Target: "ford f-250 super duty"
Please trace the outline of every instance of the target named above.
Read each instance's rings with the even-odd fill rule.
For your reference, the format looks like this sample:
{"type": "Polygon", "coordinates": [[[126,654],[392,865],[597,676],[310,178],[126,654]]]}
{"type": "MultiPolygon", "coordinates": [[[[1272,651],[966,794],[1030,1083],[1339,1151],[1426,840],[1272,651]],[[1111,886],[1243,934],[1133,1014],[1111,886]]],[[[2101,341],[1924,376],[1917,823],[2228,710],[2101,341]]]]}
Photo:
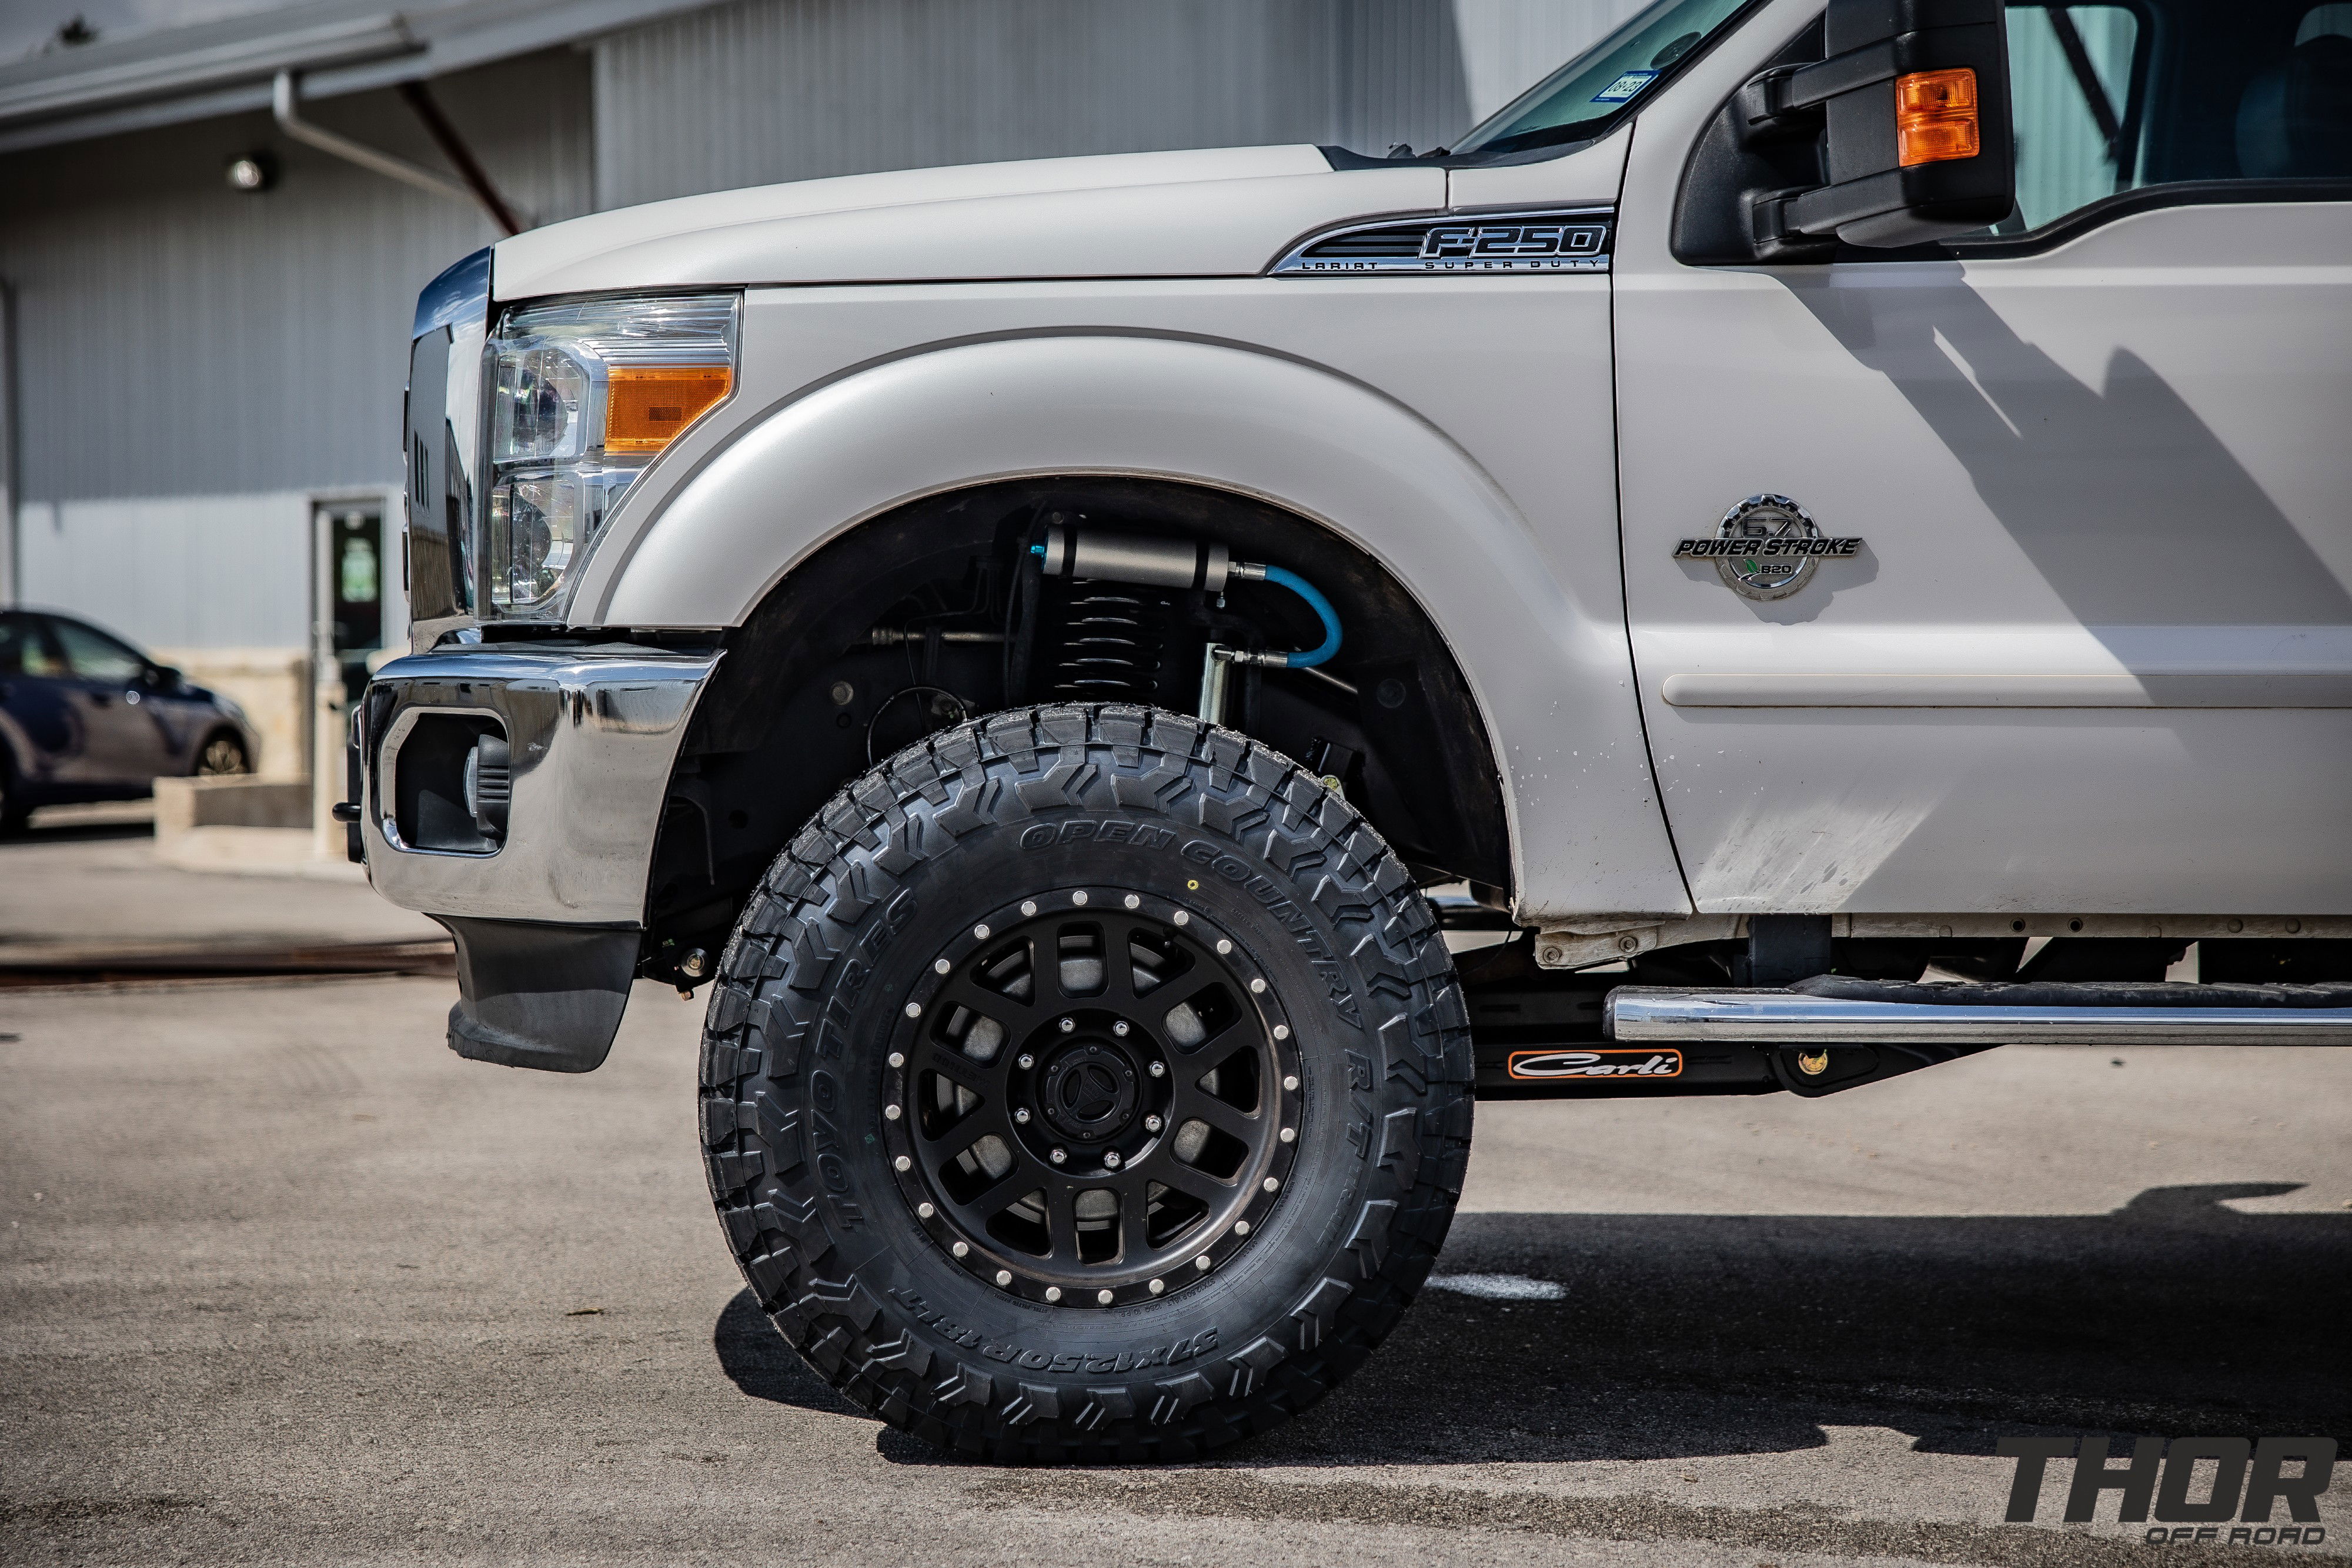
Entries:
{"type": "Polygon", "coordinates": [[[453,267],[419,301],[406,412],[414,653],[384,667],[353,716],[350,829],[377,890],[454,932],[461,980],[448,1044],[485,1061],[584,1072],[604,1060],[635,979],[709,988],[699,1121],[720,1226],[762,1308],[824,1377],[887,1421],[962,1452],[1042,1460],[1189,1456],[1281,1420],[1333,1386],[1399,1320],[1446,1232],[1479,1096],[1841,1092],[2003,1042],[2352,1042],[2352,16],[2306,0],[2142,0],[2067,6],[1940,0],[1663,0],[1448,149],[1377,159],[1308,146],[1145,154],[879,174],[683,199],[527,232],[453,267]]]}

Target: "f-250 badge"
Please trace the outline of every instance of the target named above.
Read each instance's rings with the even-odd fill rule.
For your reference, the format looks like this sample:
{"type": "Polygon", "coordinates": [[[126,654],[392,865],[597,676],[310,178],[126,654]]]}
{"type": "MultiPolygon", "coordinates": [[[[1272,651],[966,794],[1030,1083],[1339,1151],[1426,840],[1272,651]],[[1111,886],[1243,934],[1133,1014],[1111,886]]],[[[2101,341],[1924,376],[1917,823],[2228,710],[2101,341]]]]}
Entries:
{"type": "Polygon", "coordinates": [[[1767,493],[1748,497],[1731,508],[1721,520],[1716,538],[1679,540],[1673,559],[1712,560],[1726,585],[1752,601],[1774,601],[1800,591],[1812,577],[1821,559],[1855,557],[1864,546],[1861,538],[1823,536],[1804,509],[1788,497],[1767,493]]]}

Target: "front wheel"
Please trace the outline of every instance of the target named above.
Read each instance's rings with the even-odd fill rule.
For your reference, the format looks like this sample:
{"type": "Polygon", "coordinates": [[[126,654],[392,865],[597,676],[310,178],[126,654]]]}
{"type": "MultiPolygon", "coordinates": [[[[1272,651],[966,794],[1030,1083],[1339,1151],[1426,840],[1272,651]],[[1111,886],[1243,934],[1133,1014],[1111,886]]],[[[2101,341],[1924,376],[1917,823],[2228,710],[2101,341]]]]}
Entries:
{"type": "Polygon", "coordinates": [[[209,737],[198,754],[194,775],[202,778],[239,777],[251,771],[250,761],[242,739],[228,732],[220,730],[209,737]]]}
{"type": "Polygon", "coordinates": [[[1459,1191],[1472,1122],[1467,1018],[1434,917],[1383,841],[1341,799],[1289,761],[1238,735],[1157,709],[1064,706],[1007,713],[943,731],[878,767],[834,800],[779,859],[744,909],[709,1005],[702,1056],[703,1126],[712,1190],[725,1231],[762,1308],[818,1372],[868,1411],[944,1448],[1006,1461],[1185,1458],[1287,1419],[1355,1368],[1394,1324],[1434,1260],[1459,1191]]]}

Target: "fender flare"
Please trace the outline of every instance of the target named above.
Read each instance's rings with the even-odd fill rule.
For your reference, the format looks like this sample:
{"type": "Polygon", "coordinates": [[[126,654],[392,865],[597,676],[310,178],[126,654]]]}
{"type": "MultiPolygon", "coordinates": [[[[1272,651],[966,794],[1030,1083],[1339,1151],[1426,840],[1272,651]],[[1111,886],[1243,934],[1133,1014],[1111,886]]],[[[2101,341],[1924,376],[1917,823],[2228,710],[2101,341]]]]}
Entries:
{"type": "Polygon", "coordinates": [[[1557,580],[1511,499],[1460,446],[1410,409],[1363,384],[1295,360],[1223,343],[1139,334],[1065,333],[958,343],[890,359],[803,390],[747,423],[654,510],[621,519],[587,562],[572,616],[576,624],[657,629],[736,626],[814,549],[865,521],[924,497],[1006,479],[1113,475],[1194,484],[1252,497],[1324,526],[1376,559],[1418,600],[1451,648],[1482,715],[1502,785],[1522,920],[1602,910],[1684,915],[1690,908],[1664,826],[1640,725],[1614,561],[1590,600],[1557,580]]]}

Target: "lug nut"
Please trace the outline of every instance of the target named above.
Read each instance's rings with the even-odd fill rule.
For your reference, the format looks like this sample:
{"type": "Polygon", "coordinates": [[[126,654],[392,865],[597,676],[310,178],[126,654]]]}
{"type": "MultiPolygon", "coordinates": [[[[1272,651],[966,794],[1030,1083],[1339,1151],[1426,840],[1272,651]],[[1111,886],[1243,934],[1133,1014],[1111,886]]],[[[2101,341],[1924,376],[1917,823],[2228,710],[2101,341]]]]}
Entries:
{"type": "Polygon", "coordinates": [[[1145,1125],[1148,1131],[1157,1133],[1162,1129],[1163,1124],[1162,1119],[1158,1114],[1149,1114],[1145,1119],[1145,1125]]]}
{"type": "Polygon", "coordinates": [[[1024,1052],[1019,1055],[1016,1060],[1016,1066],[1025,1071],[1034,1066],[1034,1059],[1030,1053],[1024,1052]]]}
{"type": "Polygon", "coordinates": [[[1116,1150],[1106,1152],[1103,1157],[1103,1162],[1106,1168],[1110,1169],[1118,1169],[1123,1162],[1120,1155],[1116,1150]]]}
{"type": "Polygon", "coordinates": [[[1013,1117],[1016,1124],[1026,1124],[1031,1119],[1031,1113],[1024,1107],[1014,1109],[1013,1117]]]}
{"type": "Polygon", "coordinates": [[[1057,1166],[1064,1164],[1067,1159],[1066,1151],[1058,1147],[1050,1150],[1048,1157],[1051,1163],[1057,1166]]]}
{"type": "Polygon", "coordinates": [[[1116,1036],[1124,1037],[1129,1032],[1130,1026],[1124,1019],[1114,1022],[1113,1032],[1116,1036]]]}
{"type": "Polygon", "coordinates": [[[1164,1077],[1166,1071],[1165,1063],[1156,1060],[1150,1064],[1149,1070],[1150,1075],[1155,1078],[1164,1077]]]}
{"type": "Polygon", "coordinates": [[[1058,1028],[1062,1032],[1066,1033],[1073,1032],[1076,1027],[1075,1019],[1066,1017],[1059,1020],[1058,1028]]]}

